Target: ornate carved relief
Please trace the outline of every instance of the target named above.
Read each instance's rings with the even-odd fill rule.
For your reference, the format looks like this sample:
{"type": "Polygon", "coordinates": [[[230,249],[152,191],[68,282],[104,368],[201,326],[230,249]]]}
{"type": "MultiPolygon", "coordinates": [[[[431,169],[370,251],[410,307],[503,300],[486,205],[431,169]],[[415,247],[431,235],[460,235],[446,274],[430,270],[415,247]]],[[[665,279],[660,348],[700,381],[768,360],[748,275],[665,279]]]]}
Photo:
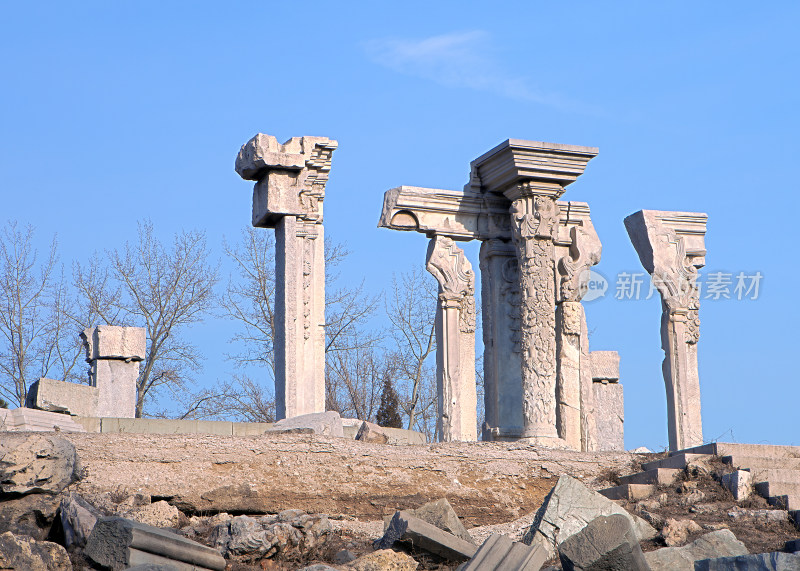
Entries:
{"type": "Polygon", "coordinates": [[[427,260],[427,269],[437,280],[441,288],[440,297],[442,301],[454,301],[459,304],[460,316],[460,330],[464,333],[475,333],[475,318],[474,289],[475,277],[470,264],[463,251],[451,238],[443,236],[436,236],[430,243],[427,260]]]}
{"type": "Polygon", "coordinates": [[[589,273],[588,269],[600,262],[601,247],[600,242],[593,228],[585,230],[574,226],[570,230],[571,243],[568,249],[568,255],[560,258],[557,265],[560,277],[560,301],[580,301],[586,292],[589,273]]]}

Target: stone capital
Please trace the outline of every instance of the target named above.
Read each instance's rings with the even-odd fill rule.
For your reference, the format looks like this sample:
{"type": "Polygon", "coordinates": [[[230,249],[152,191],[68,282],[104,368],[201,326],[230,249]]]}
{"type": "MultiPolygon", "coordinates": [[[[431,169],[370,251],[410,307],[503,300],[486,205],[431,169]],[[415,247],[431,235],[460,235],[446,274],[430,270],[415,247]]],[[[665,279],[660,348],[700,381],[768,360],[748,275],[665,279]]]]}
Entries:
{"type": "Polygon", "coordinates": [[[455,308],[461,310],[461,321],[460,330],[471,333],[475,331],[475,314],[474,299],[475,277],[472,267],[461,248],[451,238],[444,236],[436,236],[430,241],[426,259],[426,268],[436,279],[440,287],[439,299],[442,309],[455,308]]]}
{"type": "Polygon", "coordinates": [[[485,192],[505,194],[511,193],[510,199],[516,199],[515,193],[532,191],[535,187],[541,189],[535,194],[548,193],[563,193],[563,189],[574,181],[583,173],[588,162],[598,154],[598,148],[513,139],[509,139],[489,151],[471,162],[470,186],[485,192]],[[531,183],[529,189],[518,183],[531,183]]]}
{"type": "Polygon", "coordinates": [[[339,146],[336,141],[322,137],[293,137],[281,145],[274,136],[259,133],[241,147],[236,159],[235,170],[243,179],[256,181],[253,197],[253,226],[274,228],[281,217],[289,215],[315,222],[321,222],[323,214],[322,205],[331,164],[332,153],[339,146]]]}

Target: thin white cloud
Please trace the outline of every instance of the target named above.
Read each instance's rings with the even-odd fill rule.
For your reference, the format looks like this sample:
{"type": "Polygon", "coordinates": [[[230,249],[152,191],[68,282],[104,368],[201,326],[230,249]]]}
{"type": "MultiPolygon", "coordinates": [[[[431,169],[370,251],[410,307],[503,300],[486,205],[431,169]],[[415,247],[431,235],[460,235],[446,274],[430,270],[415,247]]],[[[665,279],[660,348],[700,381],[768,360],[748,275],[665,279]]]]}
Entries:
{"type": "Polygon", "coordinates": [[[587,111],[584,106],[554,93],[547,93],[534,87],[526,77],[506,72],[495,56],[490,35],[482,29],[438,35],[420,39],[392,38],[375,39],[365,43],[364,48],[368,56],[373,62],[403,74],[427,79],[451,88],[465,88],[493,93],[503,97],[531,102],[563,109],[587,111]]]}

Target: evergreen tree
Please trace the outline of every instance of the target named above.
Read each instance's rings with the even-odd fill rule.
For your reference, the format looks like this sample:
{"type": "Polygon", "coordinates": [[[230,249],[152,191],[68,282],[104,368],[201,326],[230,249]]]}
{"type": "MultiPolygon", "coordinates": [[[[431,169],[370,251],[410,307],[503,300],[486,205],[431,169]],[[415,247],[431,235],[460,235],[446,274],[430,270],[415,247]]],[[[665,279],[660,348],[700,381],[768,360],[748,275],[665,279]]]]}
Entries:
{"type": "Polygon", "coordinates": [[[395,428],[402,428],[402,420],[399,411],[399,399],[397,393],[392,385],[390,378],[386,376],[383,382],[380,405],[376,415],[376,422],[379,426],[395,428]]]}

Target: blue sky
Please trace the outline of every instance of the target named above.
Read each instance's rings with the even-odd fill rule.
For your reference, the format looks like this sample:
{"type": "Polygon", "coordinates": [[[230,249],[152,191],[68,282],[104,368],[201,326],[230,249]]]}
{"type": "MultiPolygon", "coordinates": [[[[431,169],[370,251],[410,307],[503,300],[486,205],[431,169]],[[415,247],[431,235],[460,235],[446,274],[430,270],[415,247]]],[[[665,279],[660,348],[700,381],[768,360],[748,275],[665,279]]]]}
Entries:
{"type": "MultiPolygon", "coordinates": [[[[469,161],[509,137],[600,147],[600,154],[563,198],[588,202],[604,249],[598,270],[612,282],[607,297],[587,304],[592,349],[619,350],[626,398],[626,445],[662,449],[667,443],[658,300],[613,300],[617,273],[642,271],[621,220],[641,208],[708,212],[707,272],[763,274],[759,300],[703,300],[701,311],[700,373],[706,439],[800,444],[796,411],[800,390],[795,369],[798,273],[793,214],[799,205],[793,167],[799,153],[797,3],[510,2],[492,5],[466,2],[340,3],[143,2],[0,3],[0,218],[35,224],[42,249],[57,232],[63,260],[87,259],[93,250],[114,247],[135,236],[137,221],[149,217],[164,238],[183,228],[202,228],[221,257],[221,238],[235,239],[250,219],[251,184],[239,179],[232,166],[238,147],[258,131],[278,136],[323,135],[339,140],[325,202],[326,233],[352,249],[344,274],[376,291],[386,286],[393,273],[424,262],[426,242],[423,236],[375,229],[384,190],[401,184],[458,189],[467,181],[469,161]]],[[[203,382],[227,375],[231,367],[223,358],[230,326],[209,321],[193,334],[207,356],[203,382]]],[[[467,254],[477,268],[477,244],[466,245],[467,254]]]]}

